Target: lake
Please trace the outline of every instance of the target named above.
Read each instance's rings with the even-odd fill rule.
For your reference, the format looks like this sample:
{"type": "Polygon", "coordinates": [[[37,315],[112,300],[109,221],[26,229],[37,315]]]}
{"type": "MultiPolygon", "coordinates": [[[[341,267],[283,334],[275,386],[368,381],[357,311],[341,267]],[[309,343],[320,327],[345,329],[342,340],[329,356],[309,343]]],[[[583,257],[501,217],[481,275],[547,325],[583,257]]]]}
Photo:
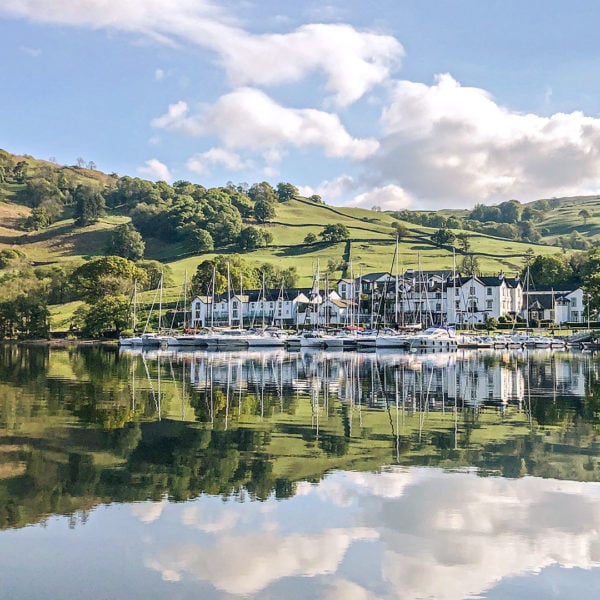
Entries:
{"type": "Polygon", "coordinates": [[[475,598],[597,598],[600,585],[600,365],[597,355],[578,352],[465,350],[448,354],[264,351],[260,352],[128,352],[100,346],[49,347],[2,345],[0,357],[0,597],[13,599],[246,598],[276,599],[475,598]]]}

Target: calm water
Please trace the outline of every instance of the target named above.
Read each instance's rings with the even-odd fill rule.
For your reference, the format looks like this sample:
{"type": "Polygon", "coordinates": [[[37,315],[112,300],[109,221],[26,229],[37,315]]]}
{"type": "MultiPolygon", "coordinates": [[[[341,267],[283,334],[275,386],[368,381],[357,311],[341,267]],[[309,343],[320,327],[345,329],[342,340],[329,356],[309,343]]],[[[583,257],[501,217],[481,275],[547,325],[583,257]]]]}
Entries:
{"type": "Polygon", "coordinates": [[[126,353],[94,347],[56,349],[1,346],[0,355],[0,598],[283,598],[369,599],[380,598],[597,598],[600,587],[600,368],[597,356],[579,353],[465,351],[455,354],[290,352],[190,353],[126,353]]]}

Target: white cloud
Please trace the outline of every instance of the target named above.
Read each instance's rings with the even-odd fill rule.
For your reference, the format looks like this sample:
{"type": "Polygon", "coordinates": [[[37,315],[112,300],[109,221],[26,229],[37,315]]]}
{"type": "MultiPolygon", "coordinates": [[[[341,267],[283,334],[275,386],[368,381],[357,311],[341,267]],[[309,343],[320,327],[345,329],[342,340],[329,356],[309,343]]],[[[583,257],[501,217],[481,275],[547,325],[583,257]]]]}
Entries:
{"type": "Polygon", "coordinates": [[[172,174],[165,164],[156,159],[150,159],[145,162],[145,166],[136,168],[138,173],[148,176],[154,180],[169,181],[172,179],[172,174]]]}
{"type": "Polygon", "coordinates": [[[152,126],[171,129],[193,135],[217,135],[226,148],[238,149],[245,148],[270,152],[284,145],[297,147],[320,146],[327,156],[363,160],[378,150],[377,140],[353,138],[342,125],[337,115],[319,110],[287,108],[277,103],[261,91],[250,88],[241,88],[223,96],[213,105],[197,115],[189,115],[189,107],[183,100],[169,106],[167,113],[153,120],[152,126]]]}
{"type": "Polygon", "coordinates": [[[275,532],[260,532],[238,535],[221,535],[211,544],[199,545],[193,544],[164,547],[145,561],[146,566],[160,572],[163,579],[174,581],[187,577],[208,581],[218,589],[231,594],[254,594],[283,577],[329,575],[336,572],[349,547],[356,541],[377,539],[377,532],[367,528],[348,528],[344,529],[325,529],[316,534],[292,534],[284,536],[275,532]]]}
{"type": "Polygon", "coordinates": [[[159,519],[164,509],[167,505],[167,501],[164,500],[160,502],[141,502],[132,504],[131,509],[132,513],[136,517],[143,523],[148,524],[153,522],[159,519]]]}
{"type": "Polygon", "coordinates": [[[527,200],[545,196],[597,191],[600,174],[600,120],[575,112],[570,114],[558,113],[548,117],[518,113],[501,106],[484,90],[462,86],[449,75],[440,75],[433,86],[402,80],[395,84],[392,101],[382,114],[381,122],[384,132],[380,150],[369,164],[370,175],[378,188],[387,183],[401,186],[409,195],[439,207],[446,205],[469,205],[512,198],[527,200]]]}
{"type": "Polygon", "coordinates": [[[352,192],[356,191],[357,187],[357,183],[352,176],[346,175],[342,175],[332,180],[326,180],[322,182],[315,188],[308,186],[304,186],[298,189],[302,195],[309,196],[313,194],[317,194],[321,196],[325,199],[337,199],[345,196],[352,192]]]}
{"type": "Polygon", "coordinates": [[[156,81],[160,81],[164,79],[165,75],[165,73],[163,69],[159,68],[156,68],[154,74],[154,78],[156,81]]]}
{"type": "Polygon", "coordinates": [[[235,85],[270,85],[299,81],[316,70],[326,77],[326,87],[338,104],[346,105],[357,100],[374,86],[385,82],[404,54],[403,46],[392,36],[369,32],[363,32],[344,24],[313,24],[305,25],[289,33],[253,35],[236,26],[228,13],[211,2],[199,0],[172,0],[166,3],[160,0],[130,0],[126,2],[107,2],[103,0],[59,0],[50,3],[45,0],[5,0],[0,8],[0,14],[27,18],[34,21],[56,23],[96,29],[105,28],[139,33],[162,43],[186,41],[215,51],[220,58],[230,80],[235,85]]]}
{"type": "Polygon", "coordinates": [[[389,184],[382,187],[377,187],[355,196],[353,200],[347,204],[351,206],[370,208],[374,206],[378,206],[383,210],[402,210],[410,207],[414,200],[400,186],[389,184]]]}
{"type": "Polygon", "coordinates": [[[252,161],[245,160],[238,154],[223,148],[212,148],[205,152],[196,154],[189,159],[186,164],[187,168],[191,171],[200,174],[205,174],[210,173],[212,167],[218,166],[230,171],[239,171],[253,166],[252,161]]]}

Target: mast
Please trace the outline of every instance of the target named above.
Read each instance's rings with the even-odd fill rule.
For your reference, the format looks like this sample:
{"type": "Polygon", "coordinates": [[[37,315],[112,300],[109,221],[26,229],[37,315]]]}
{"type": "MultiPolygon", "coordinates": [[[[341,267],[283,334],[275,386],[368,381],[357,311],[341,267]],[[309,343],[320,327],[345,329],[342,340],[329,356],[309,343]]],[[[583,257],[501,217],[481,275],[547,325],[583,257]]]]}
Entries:
{"type": "Polygon", "coordinates": [[[230,267],[229,261],[227,261],[227,295],[228,317],[228,325],[231,329],[232,321],[232,313],[231,290],[230,267]]]}
{"type": "Polygon", "coordinates": [[[159,303],[158,326],[158,333],[160,334],[162,327],[162,307],[163,285],[163,279],[164,275],[162,272],[161,275],[159,287],[159,303]]]}
{"type": "Polygon", "coordinates": [[[395,325],[396,329],[398,329],[399,321],[399,313],[398,309],[399,295],[399,276],[398,253],[398,249],[399,239],[397,234],[396,238],[395,247],[395,297],[394,311],[395,319],[394,317],[395,325]]]}
{"type": "Polygon", "coordinates": [[[211,310],[211,328],[215,327],[214,326],[214,314],[215,296],[216,274],[216,265],[213,265],[213,272],[212,287],[211,310]]]}
{"type": "Polygon", "coordinates": [[[187,268],[184,273],[184,299],[183,320],[183,328],[184,332],[186,330],[187,318],[187,268]]]}
{"type": "Polygon", "coordinates": [[[137,279],[138,278],[134,279],[133,302],[133,334],[135,335],[137,328],[137,279]]]}

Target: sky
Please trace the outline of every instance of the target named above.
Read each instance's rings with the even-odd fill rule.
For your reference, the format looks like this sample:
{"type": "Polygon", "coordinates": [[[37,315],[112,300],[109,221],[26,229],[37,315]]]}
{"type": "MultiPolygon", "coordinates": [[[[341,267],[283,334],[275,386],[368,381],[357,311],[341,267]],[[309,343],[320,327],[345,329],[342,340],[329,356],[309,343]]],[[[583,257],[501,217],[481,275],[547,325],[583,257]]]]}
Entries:
{"type": "Polygon", "coordinates": [[[183,179],[211,187],[228,183],[291,182],[305,195],[320,194],[326,203],[388,210],[460,208],[515,199],[521,200],[600,193],[600,39],[597,34],[600,6],[595,0],[485,0],[350,0],[323,2],[161,0],[2,0],[0,7],[0,148],[72,165],[81,157],[106,172],[171,182],[183,179]]]}

